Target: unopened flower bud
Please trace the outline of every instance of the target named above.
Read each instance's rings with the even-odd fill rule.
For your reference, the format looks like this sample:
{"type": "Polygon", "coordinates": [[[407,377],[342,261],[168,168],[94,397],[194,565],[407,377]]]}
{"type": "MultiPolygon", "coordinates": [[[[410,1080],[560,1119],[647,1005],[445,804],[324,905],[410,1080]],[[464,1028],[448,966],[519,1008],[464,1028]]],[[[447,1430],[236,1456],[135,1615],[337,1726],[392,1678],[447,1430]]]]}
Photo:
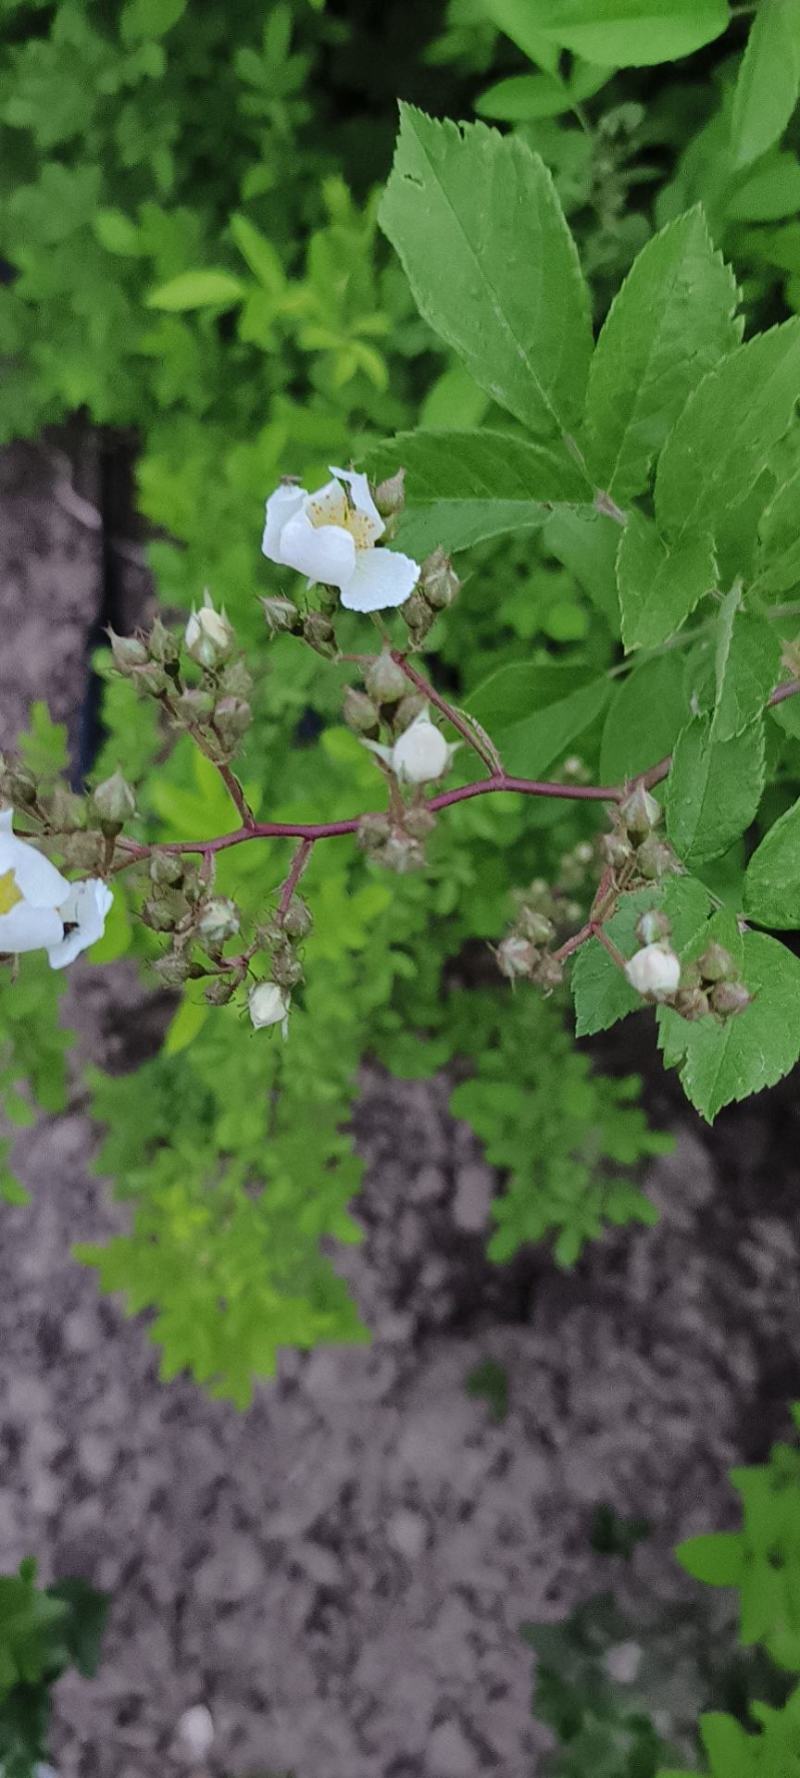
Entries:
{"type": "Polygon", "coordinates": [[[231,973],[215,977],[204,989],[204,998],[209,1005],[218,1006],[230,1003],[238,987],[240,979],[232,971],[231,973]]]}
{"type": "Polygon", "coordinates": [[[437,548],[423,563],[420,578],[420,590],[428,604],[434,611],[444,610],[452,604],[461,586],[460,580],[453,570],[451,560],[441,548],[437,548]]]}
{"type": "Polygon", "coordinates": [[[540,959],[535,971],[534,979],[548,996],[562,983],[564,972],[562,963],[553,955],[546,952],[540,959]]]}
{"type": "Polygon", "coordinates": [[[235,641],[234,632],[224,612],[216,610],[208,594],[206,594],[203,606],[198,610],[193,609],[184,632],[185,646],[190,657],[200,666],[210,670],[220,665],[230,653],[235,641]]]}
{"type": "Polygon", "coordinates": [[[4,787],[13,804],[22,807],[31,807],[37,802],[38,794],[37,781],[28,768],[16,762],[8,771],[4,779],[4,787]]]}
{"type": "Polygon", "coordinates": [[[190,688],[179,693],[174,700],[175,715],[184,723],[193,727],[201,726],[209,720],[214,710],[215,704],[213,694],[201,688],[190,688]]]}
{"type": "Polygon", "coordinates": [[[301,616],[294,602],[288,598],[277,595],[264,597],[260,600],[269,632],[273,636],[283,633],[296,633],[300,630],[302,622],[301,616]]]}
{"type": "Polygon", "coordinates": [[[526,938],[536,945],[547,945],[553,937],[555,929],[552,921],[545,914],[524,905],[520,910],[518,922],[520,930],[526,938]]]}
{"type": "Polygon", "coordinates": [[[625,974],[632,987],[643,996],[658,1001],[666,1000],[677,991],[680,981],[680,963],[678,957],[664,942],[648,944],[637,952],[625,965],[625,974]]]}
{"type": "Polygon", "coordinates": [[[94,873],[99,869],[105,847],[103,839],[99,833],[74,832],[59,840],[59,848],[68,867],[89,873],[94,873]]]}
{"type": "Polygon", "coordinates": [[[126,820],[136,813],[136,801],[134,791],[118,770],[94,789],[91,800],[92,811],[103,834],[112,839],[119,833],[126,820]]]}
{"type": "Polygon", "coordinates": [[[649,835],[662,818],[661,806],[640,781],[619,807],[619,813],[628,832],[635,838],[644,838],[649,835]]]}
{"type": "Polygon", "coordinates": [[[675,1011],[683,1018],[691,1022],[695,1022],[707,1016],[710,1010],[710,1005],[708,997],[699,987],[683,986],[676,993],[673,1003],[675,1011]]]}
{"type": "Polygon", "coordinates": [[[208,946],[217,947],[236,934],[240,927],[239,913],[234,902],[227,898],[217,897],[206,903],[201,912],[197,924],[197,934],[208,946]]]}
{"type": "Polygon", "coordinates": [[[742,981],[723,980],[715,983],[710,992],[710,1003],[713,1010],[717,1015],[724,1018],[733,1016],[745,1010],[753,998],[742,981]]]}
{"type": "Polygon", "coordinates": [[[427,710],[427,703],[423,694],[407,692],[397,706],[392,715],[392,724],[395,732],[401,734],[410,727],[417,717],[427,710]]]}
{"type": "Polygon", "coordinates": [[[700,974],[705,982],[714,983],[729,980],[736,976],[736,966],[730,953],[722,946],[714,941],[709,944],[697,961],[700,974]]]}
{"type": "Polygon", "coordinates": [[[425,868],[426,861],[423,846],[409,835],[401,831],[393,831],[378,855],[379,861],[387,868],[398,874],[408,874],[425,868]]]}
{"type": "Polygon", "coordinates": [[[391,823],[389,817],[382,813],[375,812],[363,815],[360,820],[357,831],[357,843],[360,849],[366,852],[375,852],[385,844],[391,832],[391,823]]]}
{"type": "Polygon", "coordinates": [[[233,746],[247,730],[252,720],[252,709],[247,699],[227,694],[214,707],[214,726],[226,745],[233,746]]]}
{"type": "Polygon", "coordinates": [[[178,952],[170,952],[156,960],[151,967],[163,986],[178,987],[193,975],[194,967],[188,957],[178,952]]]}
{"type": "Polygon", "coordinates": [[[658,880],[665,875],[679,871],[680,867],[672,848],[665,842],[652,835],[638,846],[636,853],[636,867],[639,874],[648,880],[658,880]]]}
{"type": "Polygon", "coordinates": [[[334,627],[330,620],[320,612],[311,612],[304,619],[302,625],[303,639],[317,652],[327,658],[333,658],[337,652],[336,637],[334,627]]]}
{"type": "Polygon", "coordinates": [[[379,713],[371,698],[356,688],[347,686],[343,702],[343,717],[346,724],[357,734],[376,735],[379,729],[379,713]]]}
{"type": "Polygon", "coordinates": [[[423,709],[405,731],[396,740],[391,750],[391,769],[401,781],[410,784],[422,784],[438,779],[449,769],[453,750],[442,734],[423,709]]]}
{"type": "Polygon", "coordinates": [[[424,841],[436,827],[436,814],[423,804],[417,804],[408,808],[404,816],[403,823],[406,832],[413,838],[419,841],[424,841]]]}
{"type": "Polygon", "coordinates": [[[69,790],[67,786],[59,783],[55,786],[50,800],[49,817],[52,827],[59,832],[77,832],[85,826],[87,809],[84,799],[69,790]]]}
{"type": "Polygon", "coordinates": [[[371,662],[364,675],[366,688],[369,695],[378,705],[393,704],[406,696],[409,683],[403,671],[393,659],[389,650],[386,649],[371,662]]]}
{"type": "Polygon", "coordinates": [[[423,640],[432,626],[435,614],[421,591],[417,588],[400,607],[400,614],[404,618],[415,642],[423,640]]]}
{"type": "Polygon", "coordinates": [[[273,954],[271,967],[274,980],[283,989],[290,990],[304,980],[303,967],[298,957],[288,946],[286,950],[276,950],[273,954]]]}
{"type": "Polygon", "coordinates": [[[217,682],[218,695],[232,695],[245,699],[249,697],[253,686],[253,677],[243,658],[239,656],[227,663],[219,674],[217,682]]]}
{"type": "Polygon", "coordinates": [[[390,477],[383,480],[374,490],[375,504],[382,518],[390,518],[402,513],[405,503],[405,468],[400,468],[390,477]]]}
{"type": "Polygon", "coordinates": [[[309,934],[313,925],[313,917],[307,904],[301,896],[294,894],[291,899],[283,917],[282,923],[284,932],[293,940],[301,940],[309,934]]]}
{"type": "Polygon", "coordinates": [[[284,1038],[287,1034],[290,997],[275,981],[263,981],[256,984],[251,988],[248,999],[250,1018],[255,1029],[267,1028],[278,1024],[282,1025],[284,1038]]]}
{"type": "Polygon", "coordinates": [[[173,886],[180,884],[184,873],[184,867],[180,856],[166,851],[156,850],[151,854],[149,864],[149,875],[154,885],[162,887],[173,886]]]}
{"type": "Polygon", "coordinates": [[[618,832],[602,834],[600,841],[601,852],[605,862],[615,870],[619,870],[631,862],[634,856],[634,849],[629,840],[618,832]]]}
{"type": "Polygon", "coordinates": [[[148,661],[148,651],[143,641],[135,637],[125,637],[118,635],[109,627],[107,631],[109,638],[114,664],[121,673],[129,673],[135,669],[146,665],[148,661]]]}
{"type": "Polygon", "coordinates": [[[157,897],[148,897],[141,908],[141,917],[144,923],[155,931],[167,932],[172,931],[183,921],[189,910],[189,904],[183,895],[175,890],[168,890],[157,897]]]}
{"type": "Polygon", "coordinates": [[[155,696],[160,696],[171,688],[172,683],[164,668],[159,663],[149,662],[134,671],[133,676],[136,687],[139,691],[155,696]]]}
{"type": "Polygon", "coordinates": [[[635,935],[642,945],[646,946],[660,940],[667,939],[671,936],[671,923],[665,913],[657,909],[651,909],[642,914],[637,922],[635,929],[635,935]]]}
{"type": "Polygon", "coordinates": [[[519,935],[511,934],[504,939],[497,948],[496,957],[498,968],[507,979],[512,980],[529,977],[537,960],[537,953],[532,943],[519,935]]]}
{"type": "Polygon", "coordinates": [[[164,666],[172,665],[179,659],[180,649],[178,638],[166,628],[160,618],[156,617],[147,637],[147,650],[150,659],[164,666]]]}

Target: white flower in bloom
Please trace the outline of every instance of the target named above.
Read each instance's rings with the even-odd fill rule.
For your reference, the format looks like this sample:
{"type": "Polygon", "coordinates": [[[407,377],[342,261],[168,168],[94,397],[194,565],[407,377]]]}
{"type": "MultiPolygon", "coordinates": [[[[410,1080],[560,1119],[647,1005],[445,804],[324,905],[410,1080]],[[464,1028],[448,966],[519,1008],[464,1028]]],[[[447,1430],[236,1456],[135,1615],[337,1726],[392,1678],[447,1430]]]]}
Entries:
{"type": "Polygon", "coordinates": [[[288,1034],[289,996],[276,983],[269,981],[261,981],[251,988],[249,995],[249,1009],[251,1021],[255,1030],[280,1024],[284,1039],[288,1034]]]}
{"type": "Polygon", "coordinates": [[[441,732],[431,720],[426,710],[422,710],[391,747],[367,740],[363,743],[381,757],[402,782],[417,785],[440,778],[449,768],[457,746],[447,744],[441,732]]]}
{"type": "Polygon", "coordinates": [[[114,898],[106,884],[96,878],[71,884],[47,858],[13,833],[13,811],[0,811],[0,953],[15,954],[45,948],[53,968],[62,968],[102,936],[106,915],[114,898]]]}
{"type": "Polygon", "coordinates": [[[666,943],[651,943],[642,948],[626,963],[625,972],[628,980],[637,992],[657,1000],[664,1000],[676,992],[680,981],[680,961],[666,943]]]}
{"type": "Polygon", "coordinates": [[[375,546],[386,530],[372,498],[366,475],[331,467],[334,479],[313,494],[284,482],[268,499],[262,549],[267,559],[305,574],[309,580],[339,588],[343,607],[364,613],[399,606],[409,597],[419,577],[420,566],[405,554],[375,546]]]}

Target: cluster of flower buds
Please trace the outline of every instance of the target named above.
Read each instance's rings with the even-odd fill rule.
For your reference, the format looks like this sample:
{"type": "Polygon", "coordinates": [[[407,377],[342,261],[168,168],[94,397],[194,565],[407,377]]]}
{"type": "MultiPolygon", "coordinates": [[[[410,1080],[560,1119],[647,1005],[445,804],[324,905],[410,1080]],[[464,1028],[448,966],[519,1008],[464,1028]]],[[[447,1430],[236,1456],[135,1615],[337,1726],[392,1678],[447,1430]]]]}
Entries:
{"type": "Polygon", "coordinates": [[[299,952],[303,942],[312,930],[313,918],[307,903],[295,892],[284,909],[256,933],[256,947],[270,952],[270,976],[256,981],[249,990],[248,1004],[251,1021],[256,1030],[280,1024],[284,1037],[287,1033],[292,991],[305,979],[299,952]]]}
{"type": "Polygon", "coordinates": [[[563,966],[552,950],[556,934],[557,901],[544,879],[536,879],[527,890],[516,893],[516,917],[512,926],[497,948],[495,954],[500,972],[513,983],[524,980],[536,983],[549,996],[563,981],[563,966]]]}
{"type": "Polygon", "coordinates": [[[114,665],[143,693],[158,698],[176,725],[195,735],[205,754],[217,764],[227,764],[235,753],[253,718],[249,699],[253,679],[237,650],[235,633],[224,611],[217,610],[207,592],[203,604],[192,612],[185,627],[183,642],[157,618],[148,634],[122,638],[109,630],[114,665]],[[187,677],[182,656],[201,674],[187,677]]]}
{"type": "Polygon", "coordinates": [[[640,917],[636,927],[636,935],[641,947],[625,965],[625,973],[632,986],[650,1003],[666,1003],[688,1021],[694,1022],[711,1015],[723,1021],[744,1010],[752,998],[730,953],[716,942],[711,942],[698,958],[683,968],[672,946],[671,922],[662,910],[649,910],[640,917]]]}
{"type": "Polygon", "coordinates": [[[671,846],[655,832],[662,818],[663,812],[658,800],[639,782],[616,808],[614,828],[602,837],[601,848],[605,863],[610,866],[620,886],[658,881],[666,875],[680,871],[681,866],[671,846]]]}
{"type": "Polygon", "coordinates": [[[407,623],[412,644],[416,647],[423,642],[440,612],[446,610],[453,602],[458,593],[461,583],[452,566],[451,560],[441,548],[437,548],[422,564],[418,582],[414,590],[400,608],[401,614],[407,623]]]}
{"type": "Polygon", "coordinates": [[[361,850],[376,862],[398,874],[408,874],[426,867],[425,843],[437,824],[435,814],[422,802],[416,802],[405,808],[401,814],[376,812],[365,814],[360,820],[357,832],[357,842],[361,850]]]}

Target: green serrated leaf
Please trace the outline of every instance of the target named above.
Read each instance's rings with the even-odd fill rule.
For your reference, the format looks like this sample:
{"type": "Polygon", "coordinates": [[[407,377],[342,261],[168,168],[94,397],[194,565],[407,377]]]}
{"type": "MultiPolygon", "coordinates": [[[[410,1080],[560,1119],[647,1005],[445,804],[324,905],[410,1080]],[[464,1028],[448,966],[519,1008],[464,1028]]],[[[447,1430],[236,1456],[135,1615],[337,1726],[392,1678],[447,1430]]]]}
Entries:
{"type": "Polygon", "coordinates": [[[406,471],[405,508],[396,534],[397,545],[420,559],[439,546],[452,552],[489,538],[539,528],[547,519],[552,502],[586,502],[590,491],[579,467],[565,451],[490,431],[420,431],[400,434],[370,452],[366,466],[375,482],[403,467],[406,471]]]}
{"type": "Polygon", "coordinates": [[[731,127],[731,144],[736,164],[740,167],[762,156],[781,135],[797,103],[800,74],[800,30],[798,26],[796,0],[762,0],[755,15],[735,86],[731,127]]]}
{"type": "Polygon", "coordinates": [[[683,662],[677,650],[640,663],[616,684],[604,726],[600,759],[600,782],[607,784],[617,784],[642,772],[670,753],[689,715],[683,662]]]}
{"type": "Polygon", "coordinates": [[[710,1018],[689,1024],[668,1008],[658,1009],[667,1065],[679,1065],[681,1082],[691,1102],[707,1121],[712,1122],[720,1109],[774,1084],[793,1067],[800,1054],[800,961],[778,941],[758,932],[740,932],[735,918],[725,912],[709,922],[708,937],[717,939],[730,951],[753,998],[745,1010],[721,1024],[710,1018]]]}
{"type": "Polygon", "coordinates": [[[501,135],[481,124],[459,126],[435,120],[404,104],[395,159],[380,211],[381,223],[401,258],[420,311],[432,327],[461,356],[476,382],[535,433],[570,431],[581,418],[592,343],[588,297],[574,245],[547,168],[519,137],[501,135]]]}
{"type": "Polygon", "coordinates": [[[717,743],[735,739],[762,713],[779,676],[781,659],[780,642],[772,627],[765,619],[741,610],[741,592],[735,585],[723,602],[717,622],[715,657],[715,702],[713,716],[713,735],[717,743]]]}
{"type": "Polygon", "coordinates": [[[759,525],[753,583],[754,590],[763,595],[776,595],[794,588],[800,580],[800,527],[797,522],[800,509],[800,470],[779,489],[762,515],[759,525]]]}
{"type": "Polygon", "coordinates": [[[699,379],[740,342],[742,324],[735,319],[738,292],[734,275],[713,247],[702,210],[698,207],[670,223],[644,246],[613,302],[598,339],[590,369],[586,421],[591,460],[599,485],[620,501],[640,492],[647,482],[650,465],[699,379]]]}
{"type": "Polygon", "coordinates": [[[794,929],[800,927],[800,800],[775,822],[750,859],[745,878],[745,911],[765,925],[780,929],[794,929]]]}
{"type": "Polygon", "coordinates": [[[150,292],[146,300],[149,307],[172,312],[178,312],[207,307],[230,308],[239,303],[246,294],[246,287],[240,279],[222,269],[208,268],[182,273],[150,292]]]}
{"type": "Polygon", "coordinates": [[[713,538],[707,533],[686,534],[673,546],[660,536],[655,524],[635,509],[630,514],[621,538],[617,559],[617,576],[624,645],[627,651],[640,647],[653,647],[668,639],[678,630],[702,597],[715,589],[717,576],[713,538]]]}
{"type": "Polygon", "coordinates": [[[800,318],[794,318],[740,346],[704,377],[671,430],[659,459],[655,487],[656,520],[663,533],[674,541],[697,530],[716,530],[721,520],[745,500],[769,459],[770,453],[789,428],[800,391],[800,318]]]}
{"type": "Polygon", "coordinates": [[[678,737],[666,789],[667,834],[682,861],[691,868],[724,852],[749,825],[756,814],[764,786],[764,731],[762,719],[752,723],[733,739],[721,742],[714,733],[712,717],[694,717],[678,737]]]}

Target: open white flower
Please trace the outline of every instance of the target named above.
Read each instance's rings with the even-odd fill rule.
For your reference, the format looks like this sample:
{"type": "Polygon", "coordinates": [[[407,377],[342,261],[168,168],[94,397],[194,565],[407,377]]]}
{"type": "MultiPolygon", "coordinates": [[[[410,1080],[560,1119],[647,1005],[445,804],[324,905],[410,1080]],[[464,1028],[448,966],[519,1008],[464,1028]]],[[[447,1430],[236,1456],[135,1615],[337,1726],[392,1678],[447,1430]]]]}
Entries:
{"type": "Polygon", "coordinates": [[[441,778],[449,768],[457,745],[448,744],[426,709],[419,713],[391,747],[366,739],[363,744],[383,759],[401,782],[417,785],[441,778]]]}
{"type": "Polygon", "coordinates": [[[288,994],[276,983],[267,980],[256,983],[250,990],[248,1001],[251,1021],[256,1030],[280,1024],[284,1040],[287,1036],[290,1001],[288,994]]]}
{"type": "Polygon", "coordinates": [[[679,959],[666,942],[654,942],[643,947],[626,963],[625,972],[628,980],[636,991],[658,1001],[664,1000],[674,994],[679,987],[681,968],[679,959]]]}
{"type": "Polygon", "coordinates": [[[269,560],[307,575],[309,581],[337,587],[344,607],[364,613],[399,606],[408,598],[419,578],[420,565],[402,553],[375,546],[386,530],[363,474],[331,467],[332,481],[313,493],[285,482],[267,499],[262,551],[269,560]]]}
{"type": "Polygon", "coordinates": [[[52,968],[62,968],[102,936],[106,915],[114,898],[106,884],[96,878],[71,884],[44,855],[13,833],[13,811],[7,809],[0,812],[0,953],[17,954],[46,948],[52,968]]]}

